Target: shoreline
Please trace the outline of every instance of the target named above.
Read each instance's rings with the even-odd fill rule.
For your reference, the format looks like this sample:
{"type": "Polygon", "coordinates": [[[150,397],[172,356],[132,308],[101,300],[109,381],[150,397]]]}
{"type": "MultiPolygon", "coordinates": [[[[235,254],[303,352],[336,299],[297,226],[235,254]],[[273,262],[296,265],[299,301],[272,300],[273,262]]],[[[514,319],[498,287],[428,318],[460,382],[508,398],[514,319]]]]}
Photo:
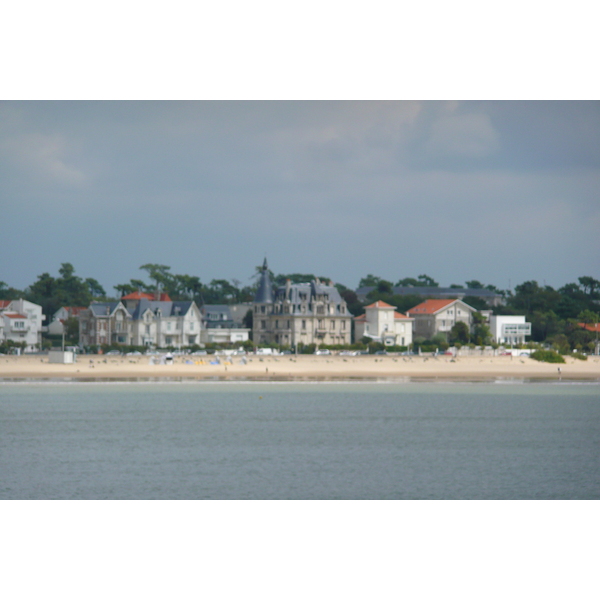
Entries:
{"type": "Polygon", "coordinates": [[[376,356],[370,355],[351,357],[303,355],[287,355],[263,357],[248,355],[245,363],[238,357],[216,363],[213,357],[178,356],[171,365],[151,365],[148,357],[112,357],[100,355],[79,355],[75,364],[50,364],[44,355],[0,356],[0,383],[45,381],[116,382],[202,381],[235,382],[377,382],[381,381],[400,382],[517,382],[577,382],[600,383],[600,356],[590,356],[586,362],[567,357],[565,364],[541,363],[527,357],[493,356],[471,356],[454,359],[445,356],[433,357],[376,356]]]}

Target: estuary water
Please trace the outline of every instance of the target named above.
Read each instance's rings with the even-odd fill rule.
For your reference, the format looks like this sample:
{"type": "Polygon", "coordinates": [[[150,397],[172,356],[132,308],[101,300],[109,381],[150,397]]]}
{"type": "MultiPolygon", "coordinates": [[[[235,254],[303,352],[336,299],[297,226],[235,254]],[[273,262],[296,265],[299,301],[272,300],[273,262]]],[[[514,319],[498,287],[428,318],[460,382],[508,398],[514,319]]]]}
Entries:
{"type": "Polygon", "coordinates": [[[0,499],[538,499],[600,499],[600,386],[596,383],[255,383],[243,382],[135,383],[0,383],[0,499]]]}

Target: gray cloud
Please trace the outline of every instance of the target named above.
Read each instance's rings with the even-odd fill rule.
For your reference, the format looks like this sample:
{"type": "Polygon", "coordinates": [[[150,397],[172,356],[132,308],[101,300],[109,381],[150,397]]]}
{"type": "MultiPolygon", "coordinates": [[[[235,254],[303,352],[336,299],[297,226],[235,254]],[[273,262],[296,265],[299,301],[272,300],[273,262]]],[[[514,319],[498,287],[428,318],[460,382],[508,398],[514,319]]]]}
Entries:
{"type": "Polygon", "coordinates": [[[599,278],[597,229],[600,222],[600,104],[587,102],[6,102],[0,103],[0,232],[5,245],[15,250],[10,261],[4,261],[0,279],[17,287],[29,284],[43,271],[56,272],[60,262],[71,261],[80,275],[97,277],[106,288],[140,274],[137,267],[147,262],[170,264],[174,272],[198,274],[204,282],[219,276],[247,281],[266,251],[275,272],[318,272],[353,287],[368,271],[393,279],[426,272],[445,285],[475,278],[504,287],[532,278],[559,286],[586,273],[599,278]]]}

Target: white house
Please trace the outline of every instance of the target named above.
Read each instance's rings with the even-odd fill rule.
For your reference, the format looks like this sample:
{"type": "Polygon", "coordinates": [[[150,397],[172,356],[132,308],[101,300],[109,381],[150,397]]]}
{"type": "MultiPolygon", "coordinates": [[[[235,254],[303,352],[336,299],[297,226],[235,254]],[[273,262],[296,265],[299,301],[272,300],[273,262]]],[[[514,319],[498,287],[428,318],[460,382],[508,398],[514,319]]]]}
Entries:
{"type": "Polygon", "coordinates": [[[4,341],[11,340],[16,343],[25,342],[25,352],[34,352],[41,349],[42,323],[45,317],[42,313],[42,307],[38,305],[23,299],[8,301],[0,301],[0,341],[4,341]]]}
{"type": "Polygon", "coordinates": [[[471,329],[473,321],[473,313],[477,312],[474,308],[457,299],[428,299],[418,305],[407,311],[407,315],[414,319],[413,334],[416,337],[422,337],[426,339],[430,339],[435,335],[440,333],[447,336],[455,324],[462,321],[471,329]]]}
{"type": "Polygon", "coordinates": [[[531,335],[531,323],[525,322],[526,316],[510,315],[491,315],[489,318],[489,324],[493,339],[496,343],[507,345],[517,345],[525,343],[525,337],[531,335]]]}
{"type": "Polygon", "coordinates": [[[388,345],[409,346],[412,342],[412,329],[414,319],[396,311],[394,306],[388,304],[382,301],[378,301],[365,307],[365,314],[354,317],[355,331],[355,340],[360,340],[364,337],[369,337],[378,342],[388,345]]]}

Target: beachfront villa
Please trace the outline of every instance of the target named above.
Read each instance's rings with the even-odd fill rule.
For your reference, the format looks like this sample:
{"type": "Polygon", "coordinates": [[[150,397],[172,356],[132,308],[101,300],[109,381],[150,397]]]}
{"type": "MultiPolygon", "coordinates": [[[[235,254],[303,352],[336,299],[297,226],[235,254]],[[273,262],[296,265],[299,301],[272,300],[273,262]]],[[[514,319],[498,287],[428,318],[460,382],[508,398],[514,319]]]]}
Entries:
{"type": "Polygon", "coordinates": [[[159,296],[160,300],[156,300],[157,295],[137,292],[123,297],[119,302],[93,302],[87,310],[80,312],[80,346],[93,346],[117,344],[152,347],[171,347],[178,348],[200,344],[202,316],[194,301],[173,301],[164,293],[159,296]]]}
{"type": "Polygon", "coordinates": [[[431,339],[434,335],[439,334],[448,335],[454,325],[458,322],[465,322],[471,331],[473,320],[472,314],[477,312],[474,308],[468,305],[461,300],[455,299],[428,299],[407,311],[407,315],[414,319],[413,332],[414,337],[422,337],[426,339],[431,339]]]}
{"type": "Polygon", "coordinates": [[[396,307],[382,301],[378,301],[365,307],[365,314],[354,317],[355,334],[354,335],[356,341],[360,341],[364,337],[370,338],[374,341],[382,343],[388,346],[396,345],[399,346],[409,346],[412,342],[412,330],[414,319],[396,311],[396,307]]]}
{"type": "Polygon", "coordinates": [[[293,347],[299,344],[342,345],[351,343],[351,316],[345,302],[332,282],[324,283],[317,279],[307,283],[292,284],[288,279],[285,285],[273,290],[266,258],[262,268],[258,289],[253,302],[253,341],[258,344],[276,344],[293,347]]]}

